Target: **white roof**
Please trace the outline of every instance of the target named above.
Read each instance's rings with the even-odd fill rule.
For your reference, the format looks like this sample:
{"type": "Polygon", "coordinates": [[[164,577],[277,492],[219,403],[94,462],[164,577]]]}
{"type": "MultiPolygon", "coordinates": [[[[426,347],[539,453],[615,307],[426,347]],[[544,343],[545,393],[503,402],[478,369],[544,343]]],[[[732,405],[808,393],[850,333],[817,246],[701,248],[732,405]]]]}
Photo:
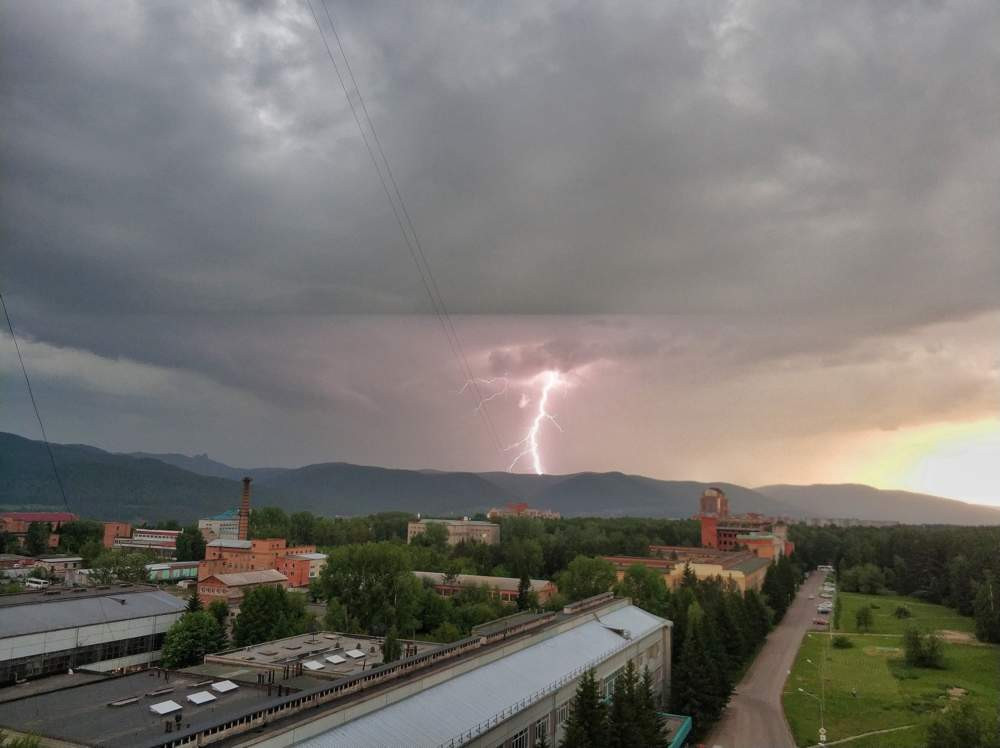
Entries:
{"type": "Polygon", "coordinates": [[[240,686],[229,680],[224,680],[212,684],[211,688],[217,692],[224,693],[237,689],[240,686]]]}
{"type": "Polygon", "coordinates": [[[335,664],[342,664],[346,662],[345,658],[339,655],[332,655],[325,658],[328,662],[335,664]]]}
{"type": "Polygon", "coordinates": [[[304,667],[310,670],[318,670],[324,668],[325,666],[324,664],[318,661],[314,660],[304,661],[303,664],[304,667]]]}
{"type": "Polygon", "coordinates": [[[216,700],[217,697],[207,691],[200,691],[195,693],[194,693],[187,696],[187,700],[198,705],[210,702],[216,700]]]}
{"type": "Polygon", "coordinates": [[[365,653],[363,651],[356,649],[352,649],[345,652],[346,655],[350,657],[355,659],[360,658],[365,656],[365,653]]]}
{"type": "Polygon", "coordinates": [[[181,705],[172,700],[165,701],[150,705],[149,710],[158,715],[164,715],[182,709],[181,705]]]}
{"type": "Polygon", "coordinates": [[[378,710],[334,728],[298,744],[299,748],[353,748],[357,746],[438,746],[492,718],[495,714],[613,650],[628,646],[630,642],[611,629],[626,629],[632,634],[631,642],[669,623],[634,606],[626,606],[501,658],[488,663],[378,710]]]}
{"type": "Polygon", "coordinates": [[[213,547],[247,548],[252,548],[252,542],[249,540],[223,539],[216,539],[209,542],[207,545],[213,547]]]}

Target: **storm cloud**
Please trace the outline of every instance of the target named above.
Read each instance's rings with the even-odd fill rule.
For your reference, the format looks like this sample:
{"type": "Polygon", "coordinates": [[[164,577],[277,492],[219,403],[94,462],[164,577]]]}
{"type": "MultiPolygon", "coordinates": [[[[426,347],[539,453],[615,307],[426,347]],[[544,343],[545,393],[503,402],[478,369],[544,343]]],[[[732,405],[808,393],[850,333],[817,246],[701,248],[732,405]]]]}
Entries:
{"type": "MultiPolygon", "coordinates": [[[[995,3],[733,2],[653,3],[332,3],[329,7],[475,375],[506,378],[530,396],[531,376],[550,367],[573,375],[561,401],[567,433],[546,461],[561,470],[621,468],[654,475],[768,482],[833,477],[820,444],[845,444],[859,432],[996,415],[1000,318],[1000,48],[1000,7],[995,3]]],[[[462,389],[463,381],[405,247],[306,2],[20,2],[0,1],[0,223],[3,288],[37,374],[52,437],[121,449],[205,451],[239,464],[296,463],[335,458],[390,465],[489,468],[505,465],[462,389]]],[[[17,379],[5,376],[0,427],[35,435],[17,379]]],[[[518,439],[524,416],[514,396],[489,403],[503,441],[518,439]]],[[[11,375],[16,362],[4,352],[0,364],[11,375]]]]}

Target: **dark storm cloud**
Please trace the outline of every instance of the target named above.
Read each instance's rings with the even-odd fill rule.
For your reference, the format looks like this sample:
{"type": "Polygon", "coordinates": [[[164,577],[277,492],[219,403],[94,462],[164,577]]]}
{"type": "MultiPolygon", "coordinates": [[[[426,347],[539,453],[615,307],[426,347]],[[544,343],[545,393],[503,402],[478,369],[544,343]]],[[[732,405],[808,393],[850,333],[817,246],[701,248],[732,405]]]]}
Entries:
{"type": "MultiPolygon", "coordinates": [[[[645,368],[675,385],[756,366],[907,366],[911,345],[898,352],[884,341],[949,321],[982,319],[1000,306],[999,200],[1000,7],[986,0],[959,4],[774,2],[438,4],[331,3],[354,68],[449,309],[457,315],[476,372],[525,377],[545,366],[568,370],[645,368]],[[481,317],[524,314],[577,315],[579,325],[481,317]]],[[[431,311],[304,2],[0,2],[0,224],[4,289],[25,335],[39,344],[149,365],[223,384],[270,408],[315,412],[325,403],[352,414],[337,425],[333,445],[364,443],[375,462],[406,449],[402,430],[390,446],[379,441],[404,419],[450,419],[455,370],[434,322],[409,328],[395,316],[361,322],[354,315],[413,315],[431,311]],[[448,397],[430,395],[438,376],[448,379],[448,397]]],[[[984,379],[972,375],[959,390],[977,402],[984,379]]],[[[310,430],[291,413],[286,428],[310,430]]]]}

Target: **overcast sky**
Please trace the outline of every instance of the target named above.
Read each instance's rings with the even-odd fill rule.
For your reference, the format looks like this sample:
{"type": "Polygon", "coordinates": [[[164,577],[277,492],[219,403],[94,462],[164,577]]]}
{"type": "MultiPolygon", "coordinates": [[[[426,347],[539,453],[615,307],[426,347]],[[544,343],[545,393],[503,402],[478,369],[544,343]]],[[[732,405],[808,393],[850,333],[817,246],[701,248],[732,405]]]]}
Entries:
{"type": "MultiPolygon", "coordinates": [[[[564,431],[546,422],[540,434],[546,471],[621,470],[660,477],[762,483],[862,480],[927,489],[879,461],[941,431],[978,423],[995,439],[1000,385],[1000,4],[911,2],[422,3],[329,2],[334,19],[471,368],[479,377],[501,448],[521,439],[537,409],[541,370],[559,370],[563,381],[549,402],[564,431]]],[[[118,450],[204,452],[235,465],[299,465],[326,459],[409,467],[505,469],[517,451],[498,448],[433,314],[305,0],[289,2],[4,2],[0,14],[0,272],[50,437],[118,450]]],[[[0,429],[38,437],[9,337],[0,338],[0,429]]],[[[966,489],[929,488],[1000,504],[999,469],[981,458],[966,489]]]]}

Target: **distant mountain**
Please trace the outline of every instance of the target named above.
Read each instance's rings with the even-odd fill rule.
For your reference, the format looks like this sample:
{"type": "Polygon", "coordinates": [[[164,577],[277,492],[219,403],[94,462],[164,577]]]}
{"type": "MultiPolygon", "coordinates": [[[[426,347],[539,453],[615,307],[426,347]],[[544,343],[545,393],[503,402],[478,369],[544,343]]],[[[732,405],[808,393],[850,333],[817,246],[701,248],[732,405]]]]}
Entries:
{"type": "MultiPolygon", "coordinates": [[[[659,480],[615,472],[541,476],[495,472],[482,473],[392,469],[335,462],[293,468],[235,468],[201,455],[192,457],[180,454],[113,454],[87,445],[52,445],[72,511],[94,519],[147,520],[176,519],[184,523],[237,505],[240,493],[239,477],[254,476],[254,505],[278,505],[291,512],[305,510],[329,516],[399,510],[430,515],[470,515],[512,501],[524,501],[571,516],[609,516],[686,517],[696,513],[698,496],[710,484],[725,489],[733,511],[808,517],[856,517],[866,519],[894,519],[910,523],[1000,524],[1000,510],[902,491],[880,491],[867,486],[771,486],[754,490],[733,484],[659,480]]],[[[43,443],[0,432],[0,509],[55,508],[62,505],[43,443]]]]}
{"type": "Polygon", "coordinates": [[[224,478],[232,480],[240,480],[247,475],[258,481],[264,481],[278,474],[286,472],[289,468],[243,468],[233,467],[209,458],[207,454],[191,456],[178,453],[156,453],[134,452],[126,455],[137,458],[154,459],[203,476],[224,478]]]}
{"type": "MultiPolygon", "coordinates": [[[[71,511],[93,519],[140,521],[176,518],[186,520],[220,511],[238,501],[239,484],[233,481],[199,475],[153,459],[116,455],[90,446],[53,444],[52,448],[71,511]]],[[[62,508],[62,502],[44,443],[0,432],[0,506],[6,509],[29,508],[62,508]]]]}
{"type": "Polygon", "coordinates": [[[930,495],[897,490],[882,490],[861,484],[803,485],[774,485],[755,488],[758,493],[770,496],[796,508],[804,514],[829,518],[852,518],[918,524],[962,524],[967,525],[1000,524],[1000,509],[930,495]]]}

